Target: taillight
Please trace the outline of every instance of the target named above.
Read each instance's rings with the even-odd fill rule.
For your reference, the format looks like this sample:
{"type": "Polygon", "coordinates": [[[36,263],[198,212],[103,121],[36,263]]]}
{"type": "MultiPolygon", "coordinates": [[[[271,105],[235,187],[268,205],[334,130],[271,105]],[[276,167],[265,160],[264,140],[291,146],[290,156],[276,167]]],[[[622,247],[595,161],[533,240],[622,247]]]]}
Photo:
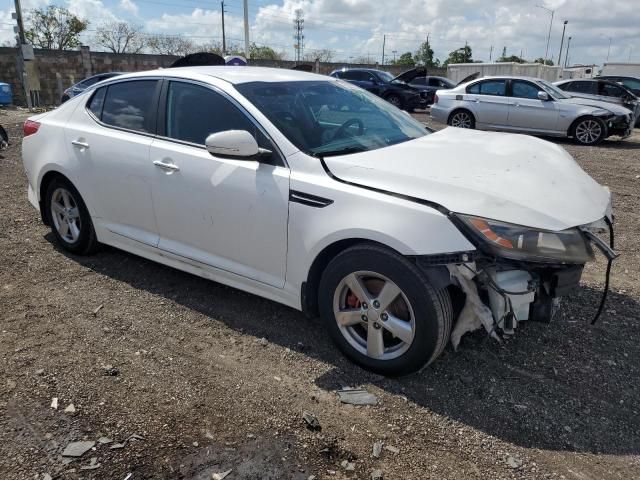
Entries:
{"type": "Polygon", "coordinates": [[[438,101],[439,99],[437,94],[435,94],[434,97],[434,104],[438,103],[438,101]]]}
{"type": "Polygon", "coordinates": [[[38,130],[40,126],[39,122],[32,121],[30,120],[26,120],[23,127],[23,131],[24,137],[30,136],[31,135],[37,133],[38,130]]]}

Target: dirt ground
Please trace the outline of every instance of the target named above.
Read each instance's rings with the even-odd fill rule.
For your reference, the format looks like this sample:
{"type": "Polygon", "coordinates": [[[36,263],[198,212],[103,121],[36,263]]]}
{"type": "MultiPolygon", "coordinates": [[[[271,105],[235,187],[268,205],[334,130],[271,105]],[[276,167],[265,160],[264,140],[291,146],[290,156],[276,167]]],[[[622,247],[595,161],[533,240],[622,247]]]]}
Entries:
{"type": "Polygon", "coordinates": [[[0,155],[0,404],[0,479],[91,479],[211,479],[213,474],[233,469],[226,479],[369,479],[374,470],[381,469],[385,479],[640,479],[640,268],[640,130],[624,142],[610,141],[589,149],[558,140],[596,180],[608,186],[614,193],[617,249],[622,255],[613,268],[611,294],[604,316],[596,326],[589,325],[601,295],[604,274],[603,261],[589,265],[581,288],[565,301],[554,324],[526,324],[502,346],[478,333],[465,336],[458,353],[449,348],[434,365],[411,377],[392,380],[367,373],[344,359],[329,341],[318,320],[307,320],[301,313],[269,301],[108,248],[91,257],[76,257],[60,251],[26,198],[26,182],[20,158],[22,112],[0,111],[0,123],[7,128],[14,144],[0,155]],[[335,391],[344,386],[365,388],[381,400],[378,406],[341,405],[335,391]],[[96,439],[106,436],[114,442],[100,444],[68,464],[60,454],[70,442],[96,439]],[[320,422],[321,432],[306,429],[302,412],[313,412],[320,422]],[[376,441],[385,442],[379,459],[371,455],[376,441]],[[71,403],[76,412],[64,412],[71,403]],[[59,408],[50,407],[55,396],[59,408]]]}

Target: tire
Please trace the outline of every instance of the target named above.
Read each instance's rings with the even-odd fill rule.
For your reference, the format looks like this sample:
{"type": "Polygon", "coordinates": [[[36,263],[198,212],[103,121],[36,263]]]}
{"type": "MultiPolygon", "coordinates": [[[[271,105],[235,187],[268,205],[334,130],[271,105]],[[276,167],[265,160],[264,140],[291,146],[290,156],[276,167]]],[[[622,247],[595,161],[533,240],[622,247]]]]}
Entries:
{"type": "Polygon", "coordinates": [[[599,118],[591,116],[585,116],[587,117],[582,117],[575,121],[571,130],[571,135],[578,144],[583,145],[596,145],[602,142],[607,136],[607,128],[605,123],[599,118]]]}
{"type": "Polygon", "coordinates": [[[320,315],[332,339],[343,353],[354,362],[366,369],[387,376],[401,376],[417,371],[434,361],[442,352],[447,343],[451,331],[453,311],[449,294],[446,289],[436,290],[417,266],[399,254],[378,245],[360,244],[343,251],[330,262],[321,278],[318,295],[320,315]],[[355,285],[355,290],[364,286],[356,296],[349,285],[355,285]],[[400,336],[394,336],[391,331],[398,332],[400,336]],[[384,291],[397,293],[386,295],[384,291]],[[337,323],[340,316],[342,324],[337,323]]]}
{"type": "Polygon", "coordinates": [[[59,246],[65,250],[75,254],[86,255],[93,253],[98,249],[99,245],[89,212],[79,193],[69,181],[61,177],[56,177],[49,184],[46,189],[44,205],[46,218],[59,246]]]}
{"type": "Polygon", "coordinates": [[[404,105],[404,103],[402,99],[398,94],[393,93],[384,97],[385,100],[398,108],[402,109],[404,105]]]}
{"type": "Polygon", "coordinates": [[[453,127],[462,128],[475,129],[475,118],[472,113],[467,110],[463,109],[459,109],[452,112],[449,117],[447,123],[448,125],[453,127]]]}

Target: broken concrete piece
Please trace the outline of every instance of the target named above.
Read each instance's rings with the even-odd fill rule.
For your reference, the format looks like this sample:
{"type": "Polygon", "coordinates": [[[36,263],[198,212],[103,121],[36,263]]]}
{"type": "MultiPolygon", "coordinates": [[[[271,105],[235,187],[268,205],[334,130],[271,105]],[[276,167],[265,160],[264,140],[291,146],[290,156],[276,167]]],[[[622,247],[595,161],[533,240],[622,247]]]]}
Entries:
{"type": "Polygon", "coordinates": [[[108,444],[113,442],[113,440],[107,437],[103,436],[99,438],[98,438],[97,442],[101,444],[108,444]]]}
{"type": "Polygon", "coordinates": [[[378,441],[374,443],[372,453],[373,457],[378,458],[380,457],[384,443],[385,442],[379,441],[378,441]]]}
{"type": "Polygon", "coordinates": [[[58,407],[58,399],[57,397],[53,397],[51,403],[51,408],[56,409],[57,411],[58,407]]]}
{"type": "Polygon", "coordinates": [[[303,419],[306,423],[308,428],[311,430],[315,431],[319,431],[321,430],[321,426],[316,416],[312,413],[308,411],[304,411],[303,414],[303,419]]]}
{"type": "Polygon", "coordinates": [[[373,471],[372,470],[371,477],[370,475],[371,480],[383,480],[384,477],[383,474],[382,470],[378,469],[377,469],[373,471]]]}
{"type": "Polygon", "coordinates": [[[121,449],[125,447],[125,443],[115,443],[110,446],[110,450],[121,449]]]}
{"type": "Polygon", "coordinates": [[[386,446],[385,444],[384,449],[394,454],[398,454],[400,451],[399,449],[393,446],[387,445],[386,446]]]}
{"type": "Polygon", "coordinates": [[[354,471],[355,469],[355,464],[347,460],[343,460],[341,463],[341,466],[347,471],[354,471]]]}
{"type": "Polygon", "coordinates": [[[342,389],[337,392],[340,400],[343,403],[355,405],[377,405],[378,401],[376,396],[370,393],[363,389],[342,389]]]}
{"type": "Polygon", "coordinates": [[[79,457],[95,446],[95,441],[80,441],[78,442],[73,442],[67,445],[65,449],[62,454],[63,457],[79,457]]]}
{"type": "Polygon", "coordinates": [[[212,480],[222,480],[229,475],[232,471],[232,469],[228,469],[230,470],[224,472],[218,473],[213,473],[212,476],[212,480]]]}
{"type": "Polygon", "coordinates": [[[523,464],[523,461],[517,457],[509,456],[506,460],[507,465],[511,468],[516,469],[520,468],[523,464]]]}
{"type": "Polygon", "coordinates": [[[75,406],[73,404],[69,404],[65,409],[64,412],[69,413],[75,413],[76,411],[75,406]]]}
{"type": "Polygon", "coordinates": [[[102,465],[99,463],[97,463],[97,457],[92,457],[90,460],[90,464],[85,466],[81,466],[79,470],[93,470],[98,468],[102,465]]]}

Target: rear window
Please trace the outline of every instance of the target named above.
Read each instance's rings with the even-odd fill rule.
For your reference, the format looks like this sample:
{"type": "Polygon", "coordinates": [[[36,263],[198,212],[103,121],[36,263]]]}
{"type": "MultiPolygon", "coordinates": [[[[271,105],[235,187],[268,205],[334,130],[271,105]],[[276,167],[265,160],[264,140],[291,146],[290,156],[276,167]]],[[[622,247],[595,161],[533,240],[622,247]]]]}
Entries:
{"type": "Polygon", "coordinates": [[[101,120],[105,124],[125,129],[148,133],[155,131],[154,123],[157,106],[155,100],[156,80],[141,80],[118,83],[108,86],[102,110],[101,120]]]}

